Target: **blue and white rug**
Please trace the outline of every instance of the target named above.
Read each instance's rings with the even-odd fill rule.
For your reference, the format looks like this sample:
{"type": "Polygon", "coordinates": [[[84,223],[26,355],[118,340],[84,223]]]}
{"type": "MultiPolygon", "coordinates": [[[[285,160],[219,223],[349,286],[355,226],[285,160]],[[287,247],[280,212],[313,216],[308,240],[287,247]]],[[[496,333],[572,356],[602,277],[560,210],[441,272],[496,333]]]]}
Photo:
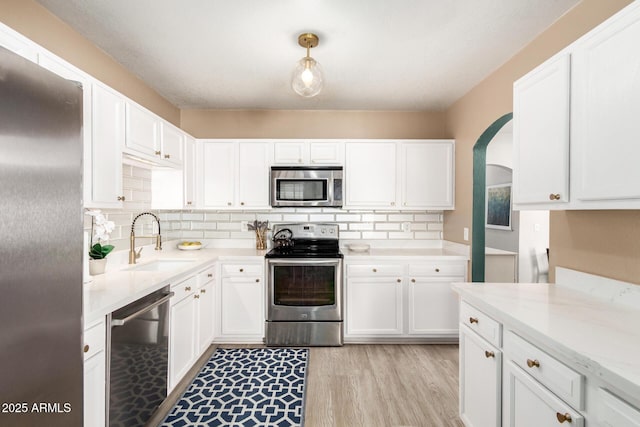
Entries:
{"type": "Polygon", "coordinates": [[[213,355],[162,423],[161,427],[250,426],[271,426],[284,427],[303,426],[304,420],[305,383],[309,349],[271,348],[245,349],[217,349],[213,355]]]}

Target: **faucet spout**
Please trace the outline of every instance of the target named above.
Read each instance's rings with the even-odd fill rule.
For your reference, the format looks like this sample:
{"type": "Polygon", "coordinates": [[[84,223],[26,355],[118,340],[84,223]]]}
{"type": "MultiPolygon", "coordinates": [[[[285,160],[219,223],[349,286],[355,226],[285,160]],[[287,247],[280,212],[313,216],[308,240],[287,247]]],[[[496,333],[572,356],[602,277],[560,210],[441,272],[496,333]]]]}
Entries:
{"type": "Polygon", "coordinates": [[[160,223],[159,218],[154,214],[150,212],[144,212],[139,214],[133,219],[131,227],[130,242],[129,260],[129,264],[136,264],[136,260],[140,257],[141,248],[140,251],[136,252],[135,247],[135,242],[136,238],[151,237],[155,237],[156,243],[155,250],[162,250],[162,243],[160,223]],[[155,220],[157,224],[158,228],[158,233],[154,236],[135,236],[135,224],[139,217],[147,215],[152,216],[155,220]]]}

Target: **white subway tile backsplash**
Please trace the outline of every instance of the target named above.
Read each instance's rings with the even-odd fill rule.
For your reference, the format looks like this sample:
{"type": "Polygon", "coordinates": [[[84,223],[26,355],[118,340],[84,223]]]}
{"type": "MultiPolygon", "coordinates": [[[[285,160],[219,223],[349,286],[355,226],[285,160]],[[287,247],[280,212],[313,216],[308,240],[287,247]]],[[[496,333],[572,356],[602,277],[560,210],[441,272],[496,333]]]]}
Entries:
{"type": "Polygon", "coordinates": [[[252,222],[257,219],[256,218],[256,214],[254,213],[231,213],[231,217],[230,220],[238,222],[243,221],[248,222],[252,222]]]}
{"type": "Polygon", "coordinates": [[[208,221],[229,221],[230,217],[230,213],[205,213],[205,220],[208,221]]]}
{"type": "Polygon", "coordinates": [[[230,238],[235,239],[255,239],[255,232],[251,231],[247,232],[231,232],[230,234],[230,238]]]}
{"type": "Polygon", "coordinates": [[[408,221],[413,221],[414,219],[414,215],[410,214],[391,214],[389,215],[388,216],[388,221],[392,222],[393,221],[403,222],[408,221]]]}
{"type": "Polygon", "coordinates": [[[361,239],[361,234],[360,232],[348,231],[340,231],[339,236],[340,239],[361,239]]]}
{"type": "Polygon", "coordinates": [[[433,240],[438,240],[442,238],[441,233],[442,232],[415,232],[414,234],[416,239],[433,240]]]}
{"type": "Polygon", "coordinates": [[[304,214],[284,214],[283,217],[283,221],[287,222],[291,221],[292,222],[308,222],[308,215],[304,214]]]}
{"type": "Polygon", "coordinates": [[[373,231],[375,232],[362,232],[362,238],[365,239],[371,240],[380,239],[387,239],[387,234],[389,233],[383,232],[377,232],[373,231]]]}
{"type": "Polygon", "coordinates": [[[419,214],[415,215],[415,221],[428,222],[441,222],[441,215],[439,214],[429,213],[431,214],[419,214]]]}
{"type": "Polygon", "coordinates": [[[401,228],[401,224],[399,223],[383,222],[379,223],[375,223],[375,230],[386,231],[391,231],[400,230],[401,228]]]}
{"type": "Polygon", "coordinates": [[[374,227],[373,223],[364,223],[360,222],[362,223],[349,223],[348,225],[348,229],[351,230],[370,231],[374,229],[374,227]]]}
{"type": "Polygon", "coordinates": [[[309,215],[309,221],[312,222],[334,222],[335,220],[335,215],[331,214],[311,214],[313,215],[309,215]]]}
{"type": "Polygon", "coordinates": [[[221,222],[217,224],[217,229],[220,230],[238,231],[242,230],[242,224],[238,222],[226,223],[221,222]]]}
{"type": "Polygon", "coordinates": [[[410,224],[410,230],[413,231],[426,231],[427,229],[427,223],[419,222],[414,222],[410,224]]]}
{"type": "Polygon", "coordinates": [[[361,220],[367,222],[377,222],[386,221],[387,219],[387,215],[383,214],[362,214],[361,216],[361,220]]]}
{"type": "Polygon", "coordinates": [[[443,229],[443,224],[441,223],[430,223],[427,225],[429,231],[442,231],[443,229]]]}
{"type": "Polygon", "coordinates": [[[410,240],[414,238],[414,233],[410,232],[389,232],[388,234],[388,238],[391,239],[401,239],[410,240]]]}
{"type": "Polygon", "coordinates": [[[182,220],[185,221],[204,221],[204,214],[202,213],[183,213],[182,216],[182,220]]]}
{"type": "Polygon", "coordinates": [[[227,231],[205,231],[204,233],[204,237],[207,238],[213,238],[211,239],[220,238],[220,239],[229,238],[230,233],[227,231]]]}
{"type": "Polygon", "coordinates": [[[123,180],[123,188],[133,189],[138,190],[143,190],[144,188],[144,181],[141,179],[134,178],[130,177],[124,177],[123,180]]]}
{"type": "Polygon", "coordinates": [[[200,239],[204,238],[204,232],[202,231],[187,230],[182,232],[182,238],[187,239],[200,239]]]}
{"type": "Polygon", "coordinates": [[[339,222],[358,222],[362,220],[361,215],[353,214],[337,214],[336,217],[336,221],[339,222]]]}

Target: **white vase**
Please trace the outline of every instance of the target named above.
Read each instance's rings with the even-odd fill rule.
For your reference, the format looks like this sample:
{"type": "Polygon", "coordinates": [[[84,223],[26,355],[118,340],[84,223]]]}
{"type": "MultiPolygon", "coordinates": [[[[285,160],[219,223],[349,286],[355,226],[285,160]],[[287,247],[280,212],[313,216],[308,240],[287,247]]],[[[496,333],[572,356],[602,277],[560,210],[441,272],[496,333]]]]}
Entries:
{"type": "Polygon", "coordinates": [[[96,275],[103,274],[105,271],[107,261],[106,257],[102,259],[90,259],[89,262],[89,273],[94,276],[96,275]]]}

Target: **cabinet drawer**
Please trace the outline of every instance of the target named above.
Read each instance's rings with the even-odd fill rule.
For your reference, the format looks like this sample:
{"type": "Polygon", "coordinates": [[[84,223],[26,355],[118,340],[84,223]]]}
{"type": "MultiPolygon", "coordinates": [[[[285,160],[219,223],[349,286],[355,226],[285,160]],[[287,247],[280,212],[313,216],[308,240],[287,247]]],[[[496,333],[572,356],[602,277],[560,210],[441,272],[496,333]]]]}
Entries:
{"type": "Polygon", "coordinates": [[[210,266],[204,270],[198,273],[198,287],[202,287],[204,286],[215,279],[215,265],[210,266]]]}
{"type": "Polygon", "coordinates": [[[372,264],[370,265],[347,265],[347,275],[351,277],[359,277],[366,276],[368,277],[385,276],[403,277],[403,265],[372,264]]]}
{"type": "Polygon", "coordinates": [[[411,264],[409,267],[409,275],[412,276],[465,276],[465,264],[437,263],[431,263],[429,264],[411,264]]]}
{"type": "Polygon", "coordinates": [[[84,332],[84,345],[83,347],[85,361],[97,353],[105,349],[106,333],[106,321],[100,321],[100,322],[88,328],[84,332]]]}
{"type": "Polygon", "coordinates": [[[171,299],[171,305],[173,305],[185,298],[187,296],[194,293],[198,283],[196,276],[193,276],[175,285],[171,285],[171,290],[175,295],[171,299]]]}
{"type": "Polygon", "coordinates": [[[497,347],[501,347],[502,337],[502,325],[485,314],[465,302],[461,302],[460,309],[460,322],[473,330],[492,344],[497,347]]]}
{"type": "Polygon", "coordinates": [[[226,277],[231,276],[238,276],[242,277],[249,276],[263,276],[263,268],[262,264],[222,264],[221,269],[222,275],[226,277]]]}
{"type": "Polygon", "coordinates": [[[577,409],[583,409],[583,397],[584,379],[582,375],[574,371],[551,356],[512,332],[508,330],[505,335],[504,344],[504,352],[506,357],[558,396],[577,409]]]}
{"type": "Polygon", "coordinates": [[[599,425],[606,427],[640,427],[640,410],[633,407],[607,391],[603,389],[599,389],[597,414],[599,425]]]}

